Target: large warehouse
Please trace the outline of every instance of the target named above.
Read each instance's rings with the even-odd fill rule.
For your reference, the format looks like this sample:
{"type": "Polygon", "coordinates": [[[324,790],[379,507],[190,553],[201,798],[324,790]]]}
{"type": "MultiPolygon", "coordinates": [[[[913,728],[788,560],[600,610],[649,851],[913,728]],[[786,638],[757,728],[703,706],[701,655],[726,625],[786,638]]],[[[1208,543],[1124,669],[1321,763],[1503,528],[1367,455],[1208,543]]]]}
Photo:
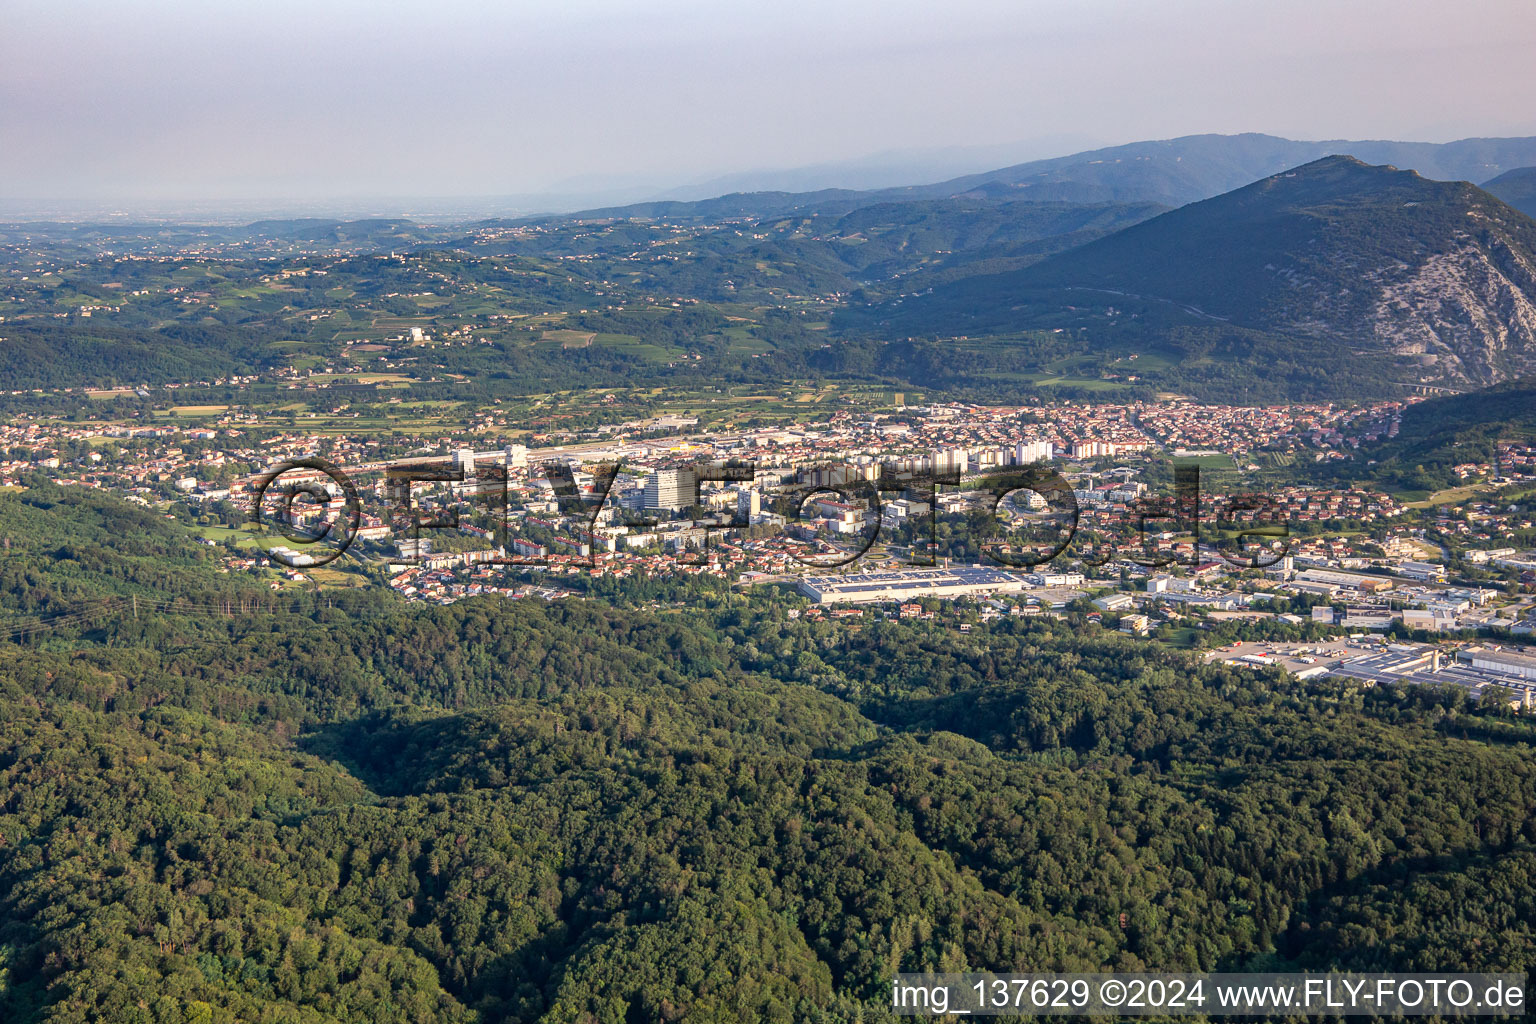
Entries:
{"type": "Polygon", "coordinates": [[[1536,681],[1536,657],[1527,649],[1507,649],[1469,648],[1458,653],[1458,660],[1471,665],[1475,669],[1532,681],[1536,681]]]}
{"type": "Polygon", "coordinates": [[[945,569],[922,569],[830,576],[805,577],[799,582],[798,590],[814,602],[821,604],[908,601],[924,597],[948,598],[1014,592],[1026,589],[1028,585],[1021,576],[990,567],[967,566],[945,569]]]}

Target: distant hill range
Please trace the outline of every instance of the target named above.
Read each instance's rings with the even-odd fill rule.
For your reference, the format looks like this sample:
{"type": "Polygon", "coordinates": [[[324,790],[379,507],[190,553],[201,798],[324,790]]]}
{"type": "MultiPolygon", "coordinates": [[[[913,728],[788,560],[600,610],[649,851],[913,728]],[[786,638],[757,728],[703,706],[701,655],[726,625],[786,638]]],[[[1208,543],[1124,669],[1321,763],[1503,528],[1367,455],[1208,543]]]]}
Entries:
{"type": "Polygon", "coordinates": [[[1178,325],[1228,324],[1277,336],[1336,343],[1413,368],[1414,380],[1486,385],[1536,368],[1536,222],[1469,183],[1433,181],[1416,173],[1332,155],[1218,197],[1185,206],[1014,272],[974,276],[884,304],[872,317],[889,334],[993,334],[1042,325],[1131,317],[1150,333],[1178,325]]]}
{"type": "Polygon", "coordinates": [[[1347,154],[1370,164],[1388,164],[1440,180],[1482,181],[1513,168],[1536,164],[1536,138],[1469,139],[1443,144],[1384,141],[1298,141],[1256,133],[1233,135],[1200,135],[1131,144],[1027,163],[917,188],[912,192],[951,195],[979,192],[1012,198],[1052,199],[1082,202],[1153,202],[1174,206],[1213,197],[1276,173],[1331,155],[1347,154]]]}
{"type": "Polygon", "coordinates": [[[1178,206],[1223,194],[1264,177],[1331,155],[1347,154],[1371,164],[1388,164],[1440,180],[1487,181],[1510,170],[1536,165],[1536,137],[1467,139],[1445,144],[1360,140],[1300,141],[1256,133],[1230,135],[1207,134],[1129,144],[1029,162],[927,184],[870,190],[828,189],[806,192],[742,192],[691,202],[668,201],[623,205],[563,216],[587,218],[658,217],[705,220],[726,217],[771,217],[799,211],[843,213],[863,205],[906,200],[963,197],[975,200],[1093,203],[1138,203],[1178,206]]]}
{"type": "Polygon", "coordinates": [[[376,218],[348,220],[329,218],[286,218],[261,220],[246,225],[144,222],[127,220],[85,221],[36,221],[0,224],[0,246],[43,242],[60,247],[60,254],[74,247],[81,258],[91,258],[106,249],[118,254],[166,254],[197,250],[225,255],[237,252],[268,255],[284,255],[403,251],[418,247],[445,244],[463,235],[459,226],[446,227],[421,224],[402,218],[376,218]]]}
{"type": "Polygon", "coordinates": [[[242,228],[227,229],[225,233],[230,238],[266,238],[333,245],[359,245],[371,243],[384,247],[395,245],[405,246],[416,244],[433,237],[433,231],[404,218],[345,220],[314,218],[257,221],[242,228]]]}
{"type": "Polygon", "coordinates": [[[1483,188],[1509,205],[1536,219],[1536,167],[1522,167],[1504,173],[1484,183],[1483,188]]]}
{"type": "MultiPolygon", "coordinates": [[[[434,252],[462,273],[485,257],[522,281],[549,285],[544,260],[574,260],[600,278],[617,273],[634,293],[760,307],[817,297],[830,314],[801,329],[775,325],[773,374],[853,373],[899,385],[998,395],[1002,401],[1024,388],[1218,395],[1225,401],[1401,395],[1403,385],[1472,388],[1536,371],[1536,138],[1470,139],[1446,144],[1356,141],[1303,142],[1259,134],[1198,135],[1071,154],[925,184],[882,189],[742,192],[694,201],[663,200],[547,217],[422,223],[395,217],[258,221],[244,226],[158,223],[30,223],[0,226],[0,247],[46,248],[53,259],[194,251],[221,258],[434,252]]],[[[85,350],[62,360],[67,337],[13,355],[17,371],[53,381],[59,367],[94,358],[85,350]]],[[[585,298],[593,282],[562,273],[558,302],[570,309],[604,305],[585,298]]],[[[112,374],[134,362],[133,338],[101,335],[112,374]]],[[[214,344],[186,341],[187,350],[216,361],[232,358],[222,334],[214,344]]],[[[763,373],[768,353],[757,352],[742,373],[763,373]]],[[[243,355],[241,365],[260,362],[262,351],[243,355]]]]}

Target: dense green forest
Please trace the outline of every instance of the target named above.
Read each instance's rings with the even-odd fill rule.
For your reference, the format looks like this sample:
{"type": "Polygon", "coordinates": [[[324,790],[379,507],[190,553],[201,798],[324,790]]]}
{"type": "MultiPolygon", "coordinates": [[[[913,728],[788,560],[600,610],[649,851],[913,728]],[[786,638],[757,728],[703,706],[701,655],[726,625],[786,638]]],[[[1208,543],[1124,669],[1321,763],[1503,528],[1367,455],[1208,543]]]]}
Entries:
{"type": "Polygon", "coordinates": [[[0,496],[8,641],[0,643],[0,1021],[39,1021],[829,1021],[883,1021],[883,986],[896,970],[1316,968],[1529,970],[1536,957],[1530,869],[1536,862],[1536,730],[1452,692],[1407,692],[1194,664],[1189,656],[1099,630],[1081,619],[1003,622],[962,633],[949,621],[829,623],[794,617],[795,598],[704,587],[676,609],[654,582],[559,602],[470,600],[452,606],[406,605],[384,591],[277,597],[226,574],[172,522],[92,492],[43,485],[0,496]],[[90,601],[104,610],[87,620],[65,616],[90,601]]]}

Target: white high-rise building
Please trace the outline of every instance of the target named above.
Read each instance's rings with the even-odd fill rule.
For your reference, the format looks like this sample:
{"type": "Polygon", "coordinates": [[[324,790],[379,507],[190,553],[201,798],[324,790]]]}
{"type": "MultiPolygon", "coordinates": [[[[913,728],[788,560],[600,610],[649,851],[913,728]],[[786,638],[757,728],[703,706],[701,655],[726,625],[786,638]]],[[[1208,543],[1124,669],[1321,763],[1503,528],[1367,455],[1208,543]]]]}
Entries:
{"type": "Polygon", "coordinates": [[[967,472],[969,458],[969,453],[967,449],[957,448],[939,452],[934,457],[932,461],[932,468],[938,471],[956,470],[961,473],[967,472]]]}
{"type": "Polygon", "coordinates": [[[653,471],[645,480],[643,506],[647,510],[658,510],[677,511],[690,507],[694,501],[694,488],[693,473],[687,469],[668,469],[653,471]]]}
{"type": "Polygon", "coordinates": [[[1014,463],[1020,465],[1025,465],[1050,459],[1052,455],[1052,443],[1048,441],[1036,440],[1034,441],[1021,441],[1016,445],[1014,455],[1014,463]]]}
{"type": "Polygon", "coordinates": [[[1071,458],[1076,459],[1083,459],[1117,455],[1117,446],[1113,443],[1097,441],[1087,441],[1073,444],[1071,448],[1071,458]]]}
{"type": "Polygon", "coordinates": [[[511,444],[506,447],[504,456],[507,469],[520,468],[525,468],[527,464],[528,450],[526,446],[519,444],[511,444]]]}

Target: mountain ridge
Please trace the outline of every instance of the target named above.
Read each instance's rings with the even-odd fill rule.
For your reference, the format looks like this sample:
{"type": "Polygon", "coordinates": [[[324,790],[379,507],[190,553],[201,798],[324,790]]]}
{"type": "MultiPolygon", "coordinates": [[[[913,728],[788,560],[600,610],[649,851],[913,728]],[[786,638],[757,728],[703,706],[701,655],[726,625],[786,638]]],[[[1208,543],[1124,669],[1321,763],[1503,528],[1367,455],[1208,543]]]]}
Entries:
{"type": "Polygon", "coordinates": [[[1505,172],[1483,184],[1484,190],[1496,196],[1509,205],[1536,219],[1536,166],[1518,168],[1505,172]]]}
{"type": "Polygon", "coordinates": [[[1006,331],[1033,326],[1089,301],[1113,320],[1117,302],[1146,303],[1133,315],[1149,325],[1224,323],[1286,336],[1330,341],[1385,355],[1420,372],[1422,379],[1486,385],[1531,370],[1536,346],[1536,222],[1467,182],[1441,182],[1388,166],[1370,166],[1352,157],[1332,156],[1265,178],[1230,193],[1173,210],[1012,273],[978,276],[887,304],[873,319],[896,333],[1006,331]]]}
{"type": "Polygon", "coordinates": [[[656,216],[683,218],[718,216],[727,210],[744,217],[758,210],[762,216],[822,209],[843,214],[860,205],[907,200],[959,197],[1088,203],[1130,202],[1177,206],[1223,194],[1264,177],[1331,155],[1348,153],[1368,163],[1411,168],[1438,180],[1484,181],[1515,168],[1536,164],[1536,137],[1471,138],[1442,143],[1365,140],[1300,141],[1260,133],[1206,134],[1142,141],[1016,164],[936,182],[867,190],[828,188],[805,192],[736,192],[701,200],[661,199],[523,219],[530,222],[569,219],[656,216]]]}
{"type": "MultiPolygon", "coordinates": [[[[1168,189],[1163,195],[1140,194],[1136,197],[1176,205],[1210,198],[1268,176],[1330,155],[1349,154],[1368,164],[1385,164],[1414,169],[1425,177],[1441,180],[1480,180],[1524,161],[1526,154],[1536,154],[1536,138],[1470,138],[1442,144],[1375,140],[1300,141],[1255,132],[1232,135],[1205,134],[1127,144],[1026,163],[938,183],[928,188],[965,192],[974,187],[1000,183],[1034,189],[1047,184],[1102,182],[1104,174],[1085,170],[1098,167],[1101,171],[1160,168],[1168,180],[1160,186],[1146,181],[1140,187],[1168,189]],[[1180,165],[1204,160],[1202,168],[1184,167],[1181,175],[1165,165],[1180,165]]],[[[1127,198],[1124,184],[1113,189],[1113,198],[1127,198]]],[[[1102,202],[1112,194],[1097,194],[1102,202]]]]}

